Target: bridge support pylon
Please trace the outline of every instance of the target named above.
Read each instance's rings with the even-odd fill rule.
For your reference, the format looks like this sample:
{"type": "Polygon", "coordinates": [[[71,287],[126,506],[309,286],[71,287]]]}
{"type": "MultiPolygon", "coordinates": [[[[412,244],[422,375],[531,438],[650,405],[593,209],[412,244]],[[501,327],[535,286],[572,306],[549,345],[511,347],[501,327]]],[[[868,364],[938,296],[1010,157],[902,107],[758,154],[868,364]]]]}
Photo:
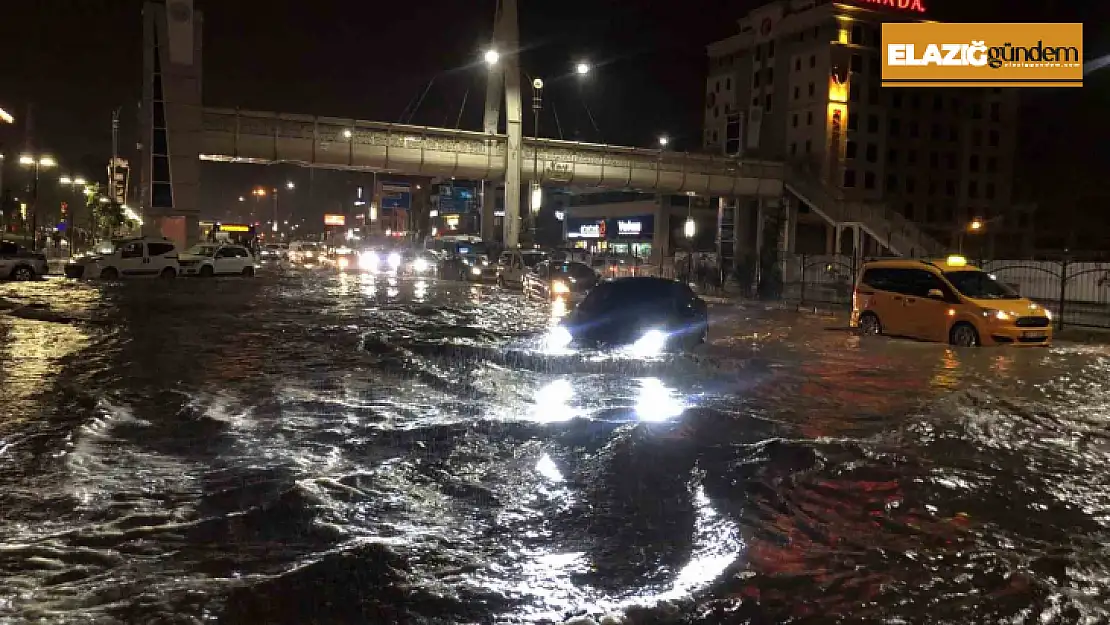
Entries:
{"type": "MultiPolygon", "coordinates": [[[[494,49],[500,53],[500,58],[490,69],[487,90],[484,129],[487,134],[496,134],[500,108],[499,103],[503,85],[507,140],[505,158],[506,170],[504,196],[503,240],[506,247],[519,248],[521,225],[521,210],[522,109],[520,87],[519,46],[519,32],[516,0],[500,0],[494,30],[494,49]]],[[[482,226],[482,238],[492,238],[493,202],[483,203],[482,226]]]]}

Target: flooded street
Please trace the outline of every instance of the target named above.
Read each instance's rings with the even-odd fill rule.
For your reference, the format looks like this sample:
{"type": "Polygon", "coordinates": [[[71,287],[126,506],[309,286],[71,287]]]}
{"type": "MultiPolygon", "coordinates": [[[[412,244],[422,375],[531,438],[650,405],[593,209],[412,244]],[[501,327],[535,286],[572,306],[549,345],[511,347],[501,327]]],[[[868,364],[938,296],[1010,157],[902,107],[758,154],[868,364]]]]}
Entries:
{"type": "Polygon", "coordinates": [[[55,279],[0,287],[0,623],[559,623],[578,616],[619,615],[634,623],[1110,623],[1110,383],[1110,348],[1061,343],[1048,349],[954,350],[941,345],[854,336],[816,318],[732,305],[711,307],[710,342],[693,353],[640,362],[597,352],[545,357],[536,337],[551,321],[548,309],[495,287],[302,271],[227,279],[97,285],[55,279]]]}

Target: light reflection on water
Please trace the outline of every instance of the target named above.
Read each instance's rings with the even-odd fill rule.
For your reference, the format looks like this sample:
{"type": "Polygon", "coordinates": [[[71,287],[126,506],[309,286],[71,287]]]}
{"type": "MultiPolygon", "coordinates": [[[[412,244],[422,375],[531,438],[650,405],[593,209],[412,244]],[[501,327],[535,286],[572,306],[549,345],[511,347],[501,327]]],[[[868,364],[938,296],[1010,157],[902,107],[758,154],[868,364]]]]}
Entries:
{"type": "Polygon", "coordinates": [[[670,601],[679,602],[641,618],[693,622],[719,608],[740,622],[1017,622],[1074,623],[1107,621],[1110,489],[1106,485],[1110,351],[1063,345],[1046,350],[973,350],[847,335],[795,316],[784,324],[774,311],[714,308],[710,342],[695,354],[642,361],[589,350],[543,357],[530,348],[557,310],[489,286],[355,274],[293,272],[246,283],[219,281],[103,288],[52,284],[26,286],[104,322],[52,323],[0,317],[0,511],[0,587],[19,589],[0,602],[0,621],[101,622],[159,622],[172,618],[233,622],[375,622],[368,614],[391,614],[399,622],[560,622],[570,613],[603,614],[670,601]]]}

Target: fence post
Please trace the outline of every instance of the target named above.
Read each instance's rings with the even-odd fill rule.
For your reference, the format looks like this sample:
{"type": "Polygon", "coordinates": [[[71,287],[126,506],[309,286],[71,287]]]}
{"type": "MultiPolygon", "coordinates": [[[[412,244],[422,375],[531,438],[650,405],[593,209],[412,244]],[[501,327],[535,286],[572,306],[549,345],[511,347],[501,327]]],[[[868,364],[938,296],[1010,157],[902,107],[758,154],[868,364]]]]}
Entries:
{"type": "Polygon", "coordinates": [[[1067,283],[1070,278],[1068,274],[1068,260],[1066,257],[1061,260],[1060,281],[1060,286],[1058,303],[1057,324],[1057,331],[1063,330],[1064,326],[1064,318],[1066,302],[1066,291],[1067,283]]]}

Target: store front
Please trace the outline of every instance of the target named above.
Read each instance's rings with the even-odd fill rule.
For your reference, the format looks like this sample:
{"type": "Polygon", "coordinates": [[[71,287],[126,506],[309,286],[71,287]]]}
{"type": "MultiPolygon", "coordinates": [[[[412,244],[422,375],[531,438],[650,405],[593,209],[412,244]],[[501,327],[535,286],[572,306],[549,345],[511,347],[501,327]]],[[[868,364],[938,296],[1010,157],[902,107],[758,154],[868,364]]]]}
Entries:
{"type": "Polygon", "coordinates": [[[591,253],[604,253],[616,255],[649,258],[651,254],[654,229],[654,215],[639,215],[617,218],[577,218],[571,217],[566,220],[567,246],[591,253]]]}

